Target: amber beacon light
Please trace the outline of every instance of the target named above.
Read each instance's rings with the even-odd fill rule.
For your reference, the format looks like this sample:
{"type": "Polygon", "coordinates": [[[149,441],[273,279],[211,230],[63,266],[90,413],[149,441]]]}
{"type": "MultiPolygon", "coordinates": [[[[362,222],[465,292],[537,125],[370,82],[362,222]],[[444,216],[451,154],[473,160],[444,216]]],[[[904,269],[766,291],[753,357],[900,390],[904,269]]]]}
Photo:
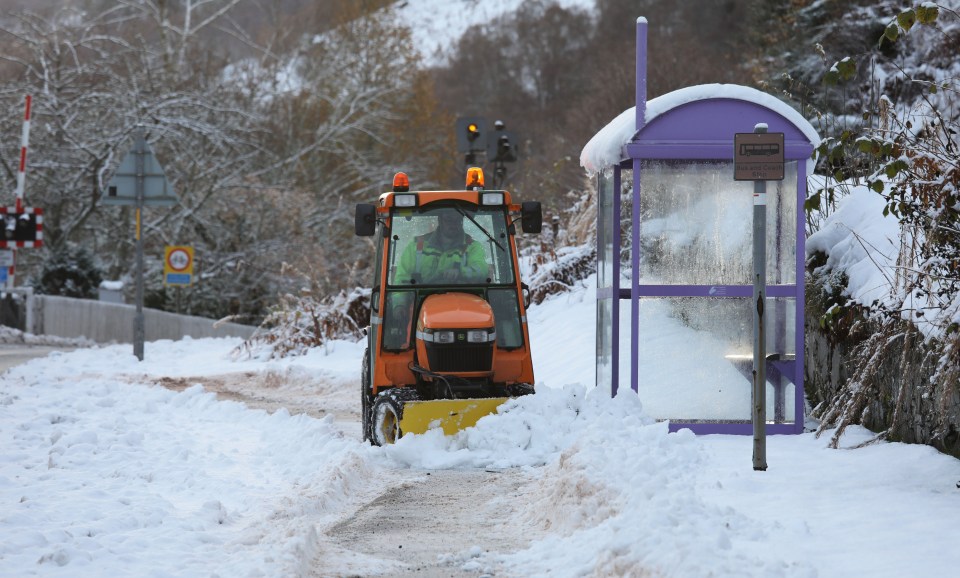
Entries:
{"type": "Polygon", "coordinates": [[[466,188],[469,190],[484,189],[484,175],[481,167],[471,167],[467,169],[466,180],[466,188]]]}

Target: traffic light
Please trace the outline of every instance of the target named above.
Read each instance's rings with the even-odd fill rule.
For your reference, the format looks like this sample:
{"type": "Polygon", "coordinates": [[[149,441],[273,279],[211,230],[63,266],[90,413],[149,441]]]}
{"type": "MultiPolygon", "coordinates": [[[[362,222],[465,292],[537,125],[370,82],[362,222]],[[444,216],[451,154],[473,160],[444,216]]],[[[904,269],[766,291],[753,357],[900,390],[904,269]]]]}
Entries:
{"type": "Polygon", "coordinates": [[[488,143],[487,154],[488,161],[493,162],[513,162],[517,161],[518,154],[517,147],[517,140],[514,133],[510,131],[503,130],[498,132],[495,138],[488,143]]]}
{"type": "Polygon", "coordinates": [[[456,122],[456,131],[457,135],[458,151],[465,154],[473,153],[483,151],[487,149],[486,123],[485,119],[481,117],[459,117],[456,122]]]}
{"type": "Polygon", "coordinates": [[[470,144],[474,143],[480,136],[480,132],[478,124],[474,122],[468,123],[466,128],[467,134],[467,139],[470,144]]]}

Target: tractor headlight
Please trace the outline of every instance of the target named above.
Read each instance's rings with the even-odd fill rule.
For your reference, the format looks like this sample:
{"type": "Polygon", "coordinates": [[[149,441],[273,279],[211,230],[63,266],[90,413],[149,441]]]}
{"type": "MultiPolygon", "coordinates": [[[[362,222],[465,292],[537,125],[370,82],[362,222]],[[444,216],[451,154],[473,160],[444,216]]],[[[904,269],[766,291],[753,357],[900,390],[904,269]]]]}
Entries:
{"type": "Polygon", "coordinates": [[[504,205],[504,196],[502,192],[496,192],[494,193],[486,192],[481,194],[481,204],[486,206],[493,205],[504,205]]]}
{"type": "Polygon", "coordinates": [[[432,343],[449,344],[455,342],[455,332],[451,330],[445,330],[437,331],[429,329],[426,329],[422,331],[417,331],[417,337],[425,342],[432,343]]]}
{"type": "Polygon", "coordinates": [[[394,207],[413,207],[417,206],[417,198],[415,194],[395,194],[394,197],[394,207]]]}
{"type": "Polygon", "coordinates": [[[446,344],[453,343],[455,338],[455,335],[453,331],[437,331],[433,333],[434,343],[446,344]]]}
{"type": "Polygon", "coordinates": [[[467,332],[467,341],[470,343],[486,343],[495,340],[495,333],[489,332],[486,330],[471,330],[467,332]]]}

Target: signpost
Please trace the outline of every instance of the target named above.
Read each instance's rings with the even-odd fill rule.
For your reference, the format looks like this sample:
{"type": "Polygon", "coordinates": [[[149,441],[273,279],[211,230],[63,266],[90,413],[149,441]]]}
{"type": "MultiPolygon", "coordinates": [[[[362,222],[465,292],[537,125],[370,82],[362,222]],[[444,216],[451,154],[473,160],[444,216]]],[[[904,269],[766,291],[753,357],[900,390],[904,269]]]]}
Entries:
{"type": "Polygon", "coordinates": [[[135,133],[134,149],[127,154],[109,183],[106,193],[102,198],[102,202],[107,205],[135,205],[136,273],[136,311],[134,319],[134,353],[141,362],[144,357],[144,334],[143,295],[144,291],[143,268],[143,246],[141,230],[143,206],[170,206],[176,204],[177,198],[167,180],[163,170],[145,139],[144,129],[140,126],[135,133]]]}
{"type": "Polygon", "coordinates": [[[0,207],[0,224],[3,232],[0,236],[0,248],[30,248],[43,246],[43,210],[39,208],[22,207],[0,207]]]}
{"type": "Polygon", "coordinates": [[[766,180],[784,180],[784,133],[767,133],[767,124],[761,123],[755,126],[754,133],[736,133],[734,140],[735,180],[754,180],[753,245],[753,301],[755,305],[753,315],[754,340],[753,357],[752,421],[753,425],[753,470],[762,471],[767,470],[766,453],[766,359],[765,348],[766,342],[764,313],[766,285],[766,180]]]}

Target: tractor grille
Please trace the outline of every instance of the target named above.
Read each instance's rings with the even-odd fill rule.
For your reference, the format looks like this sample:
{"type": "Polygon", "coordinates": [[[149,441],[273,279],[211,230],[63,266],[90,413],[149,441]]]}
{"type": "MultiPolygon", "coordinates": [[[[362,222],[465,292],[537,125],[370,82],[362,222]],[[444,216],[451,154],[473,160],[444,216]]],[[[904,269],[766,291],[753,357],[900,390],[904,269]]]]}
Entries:
{"type": "Polygon", "coordinates": [[[461,345],[442,345],[425,343],[429,366],[432,371],[443,372],[475,372],[492,371],[493,344],[461,345]]]}

